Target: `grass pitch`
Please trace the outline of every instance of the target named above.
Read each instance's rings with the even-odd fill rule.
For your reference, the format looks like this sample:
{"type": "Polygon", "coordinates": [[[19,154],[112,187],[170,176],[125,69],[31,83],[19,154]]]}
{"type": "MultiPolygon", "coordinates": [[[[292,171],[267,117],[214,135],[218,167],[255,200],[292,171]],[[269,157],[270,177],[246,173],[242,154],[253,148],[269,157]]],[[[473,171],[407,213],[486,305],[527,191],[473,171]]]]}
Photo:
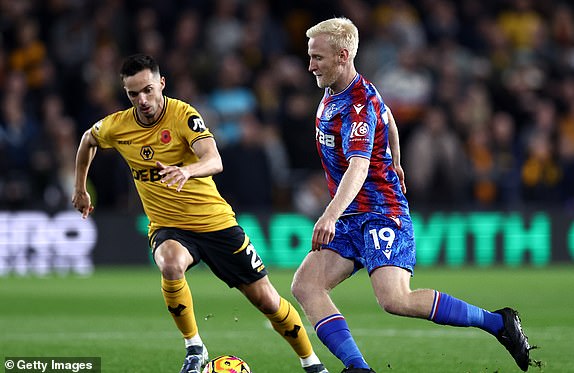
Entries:
{"type": "MultiPolygon", "coordinates": [[[[164,305],[160,290],[160,275],[156,268],[126,268],[98,268],[92,277],[0,278],[0,351],[2,356],[41,356],[102,357],[102,372],[179,372],[184,353],[180,335],[164,305]]],[[[402,318],[385,314],[377,305],[366,274],[363,270],[334,290],[333,297],[346,317],[355,337],[367,360],[377,372],[474,372],[519,372],[511,357],[493,337],[477,329],[439,326],[424,320],[402,318]]],[[[413,288],[424,287],[435,288],[491,310],[511,305],[520,311],[524,328],[532,344],[540,346],[530,354],[543,362],[542,368],[530,368],[535,372],[574,372],[573,342],[574,338],[574,267],[512,268],[485,269],[465,268],[452,269],[434,268],[418,268],[412,281],[413,288]]],[[[272,330],[264,317],[256,311],[238,291],[228,288],[203,267],[188,272],[188,280],[194,297],[196,314],[200,331],[212,357],[223,354],[235,354],[246,360],[255,373],[302,372],[297,358],[288,345],[272,330]]],[[[310,325],[306,323],[315,350],[332,373],[339,373],[343,367],[318,340],[310,325]]],[[[289,292],[293,271],[270,269],[270,278],[282,295],[296,304],[289,292]]]]}

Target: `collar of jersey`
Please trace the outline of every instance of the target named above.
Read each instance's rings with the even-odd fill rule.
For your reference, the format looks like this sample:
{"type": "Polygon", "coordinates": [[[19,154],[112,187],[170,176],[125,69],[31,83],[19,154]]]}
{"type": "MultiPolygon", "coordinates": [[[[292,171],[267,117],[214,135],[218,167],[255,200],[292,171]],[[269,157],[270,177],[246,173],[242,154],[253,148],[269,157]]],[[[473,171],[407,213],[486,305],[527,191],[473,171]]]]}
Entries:
{"type": "Polygon", "coordinates": [[[139,119],[137,115],[137,111],[134,107],[133,109],[133,115],[135,120],[140,126],[145,128],[149,128],[153,127],[162,120],[166,112],[168,104],[168,97],[164,95],[164,106],[160,115],[157,120],[153,122],[148,124],[141,121],[139,119]]]}
{"type": "Polygon", "coordinates": [[[356,74],[352,81],[341,91],[337,93],[333,93],[329,91],[331,91],[330,88],[327,88],[327,93],[328,91],[329,96],[337,96],[342,94],[346,92],[359,78],[359,74],[357,72],[356,74]]]}

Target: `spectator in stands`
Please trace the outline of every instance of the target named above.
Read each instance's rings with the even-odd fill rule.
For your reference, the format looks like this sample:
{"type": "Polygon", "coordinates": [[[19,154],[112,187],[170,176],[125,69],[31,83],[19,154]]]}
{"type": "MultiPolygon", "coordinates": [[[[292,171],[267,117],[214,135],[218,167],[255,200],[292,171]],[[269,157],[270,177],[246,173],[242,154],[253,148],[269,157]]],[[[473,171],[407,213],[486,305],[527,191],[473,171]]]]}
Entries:
{"type": "Polygon", "coordinates": [[[419,50],[412,48],[402,48],[399,52],[398,63],[395,67],[388,70],[379,71],[374,78],[374,84],[381,88],[381,93],[385,98],[385,102],[392,107],[401,131],[405,132],[405,138],[409,136],[409,132],[414,124],[420,121],[425,109],[429,105],[431,100],[432,78],[431,74],[421,62],[422,55],[419,50]]]}
{"type": "Polygon", "coordinates": [[[504,9],[498,16],[497,21],[502,31],[510,41],[510,46],[517,51],[532,51],[536,46],[536,41],[545,26],[541,15],[534,9],[532,0],[511,0],[511,9],[504,9]]]}
{"type": "Polygon", "coordinates": [[[241,136],[241,130],[239,121],[242,116],[255,110],[257,105],[253,91],[247,84],[249,80],[249,72],[243,62],[238,55],[230,54],[222,58],[217,74],[217,84],[209,96],[209,103],[214,110],[218,113],[220,119],[215,132],[221,147],[238,142],[241,136]]]}
{"type": "Polygon", "coordinates": [[[24,18],[18,23],[17,32],[17,47],[11,51],[9,58],[10,68],[15,71],[19,71],[24,72],[29,90],[33,91],[40,90],[46,83],[49,79],[46,75],[45,65],[47,64],[47,52],[45,43],[39,37],[39,25],[36,20],[29,18],[24,18]]]}
{"type": "MultiPolygon", "coordinates": [[[[476,0],[393,0],[384,2],[337,0],[330,2],[290,2],[218,0],[193,2],[170,1],[140,4],[130,20],[125,18],[132,10],[133,1],[88,2],[84,1],[4,1],[0,14],[0,80],[5,94],[23,95],[19,104],[27,116],[42,118],[41,103],[54,94],[59,95],[78,133],[82,133],[84,124],[118,109],[119,84],[111,77],[117,69],[117,56],[140,52],[154,55],[170,74],[168,92],[194,96],[209,120],[224,148],[227,135],[231,143],[239,140],[238,122],[242,115],[258,110],[264,123],[273,123],[285,145],[291,170],[287,170],[298,181],[318,167],[309,160],[316,151],[296,135],[313,117],[299,113],[317,91],[306,87],[312,82],[300,62],[307,59],[304,32],[314,21],[341,13],[360,25],[362,46],[356,62],[366,76],[377,83],[397,117],[407,154],[410,133],[416,134],[429,105],[439,105],[450,122],[459,142],[467,142],[478,126],[493,136],[486,148],[498,152],[497,135],[498,123],[512,121],[519,154],[529,154],[529,131],[545,110],[537,110],[540,100],[553,104],[555,127],[548,140],[561,171],[560,189],[571,190],[569,179],[572,103],[568,93],[568,82],[574,74],[574,7],[568,2],[557,0],[538,2],[531,0],[513,0],[495,3],[476,0]],[[402,92],[392,87],[399,84],[408,103],[403,105],[393,94],[402,92]],[[86,82],[98,81],[87,90],[86,82]],[[15,78],[20,73],[26,80],[15,78]]],[[[126,195],[123,182],[98,184],[100,203],[113,208],[130,198],[111,198],[115,195],[126,195]]],[[[107,160],[103,157],[93,167],[94,180],[111,173],[121,179],[127,171],[119,160],[107,160]]],[[[502,154],[492,154],[492,169],[497,174],[508,167],[505,149],[502,154]]],[[[44,177],[40,168],[23,170],[25,178],[38,181],[44,177]]],[[[489,206],[496,209],[504,198],[495,176],[495,197],[489,206]]],[[[465,203],[474,204],[478,199],[468,192],[465,203]]],[[[474,147],[467,147],[463,155],[468,158],[474,147]]],[[[516,166],[522,170],[523,157],[518,157],[516,166]]],[[[431,157],[438,157],[443,150],[434,149],[431,157]]],[[[504,133],[509,126],[502,124],[499,129],[504,133]]],[[[287,183],[293,191],[297,183],[287,183]]],[[[520,195],[519,203],[529,201],[520,195]]],[[[44,128],[47,123],[38,123],[38,128],[44,128]]],[[[38,195],[35,201],[45,200],[38,195]]]]}
{"type": "Polygon", "coordinates": [[[526,158],[521,170],[523,195],[522,196],[525,202],[538,206],[542,206],[549,202],[558,202],[560,197],[559,186],[562,178],[562,174],[551,139],[546,133],[540,132],[533,132],[527,141],[526,158]]]}
{"type": "Polygon", "coordinates": [[[208,19],[206,23],[206,44],[209,45],[216,58],[220,58],[230,52],[238,52],[236,48],[240,45],[244,26],[238,15],[238,2],[234,0],[215,0],[212,4],[214,8],[214,12],[208,19]]]}
{"type": "Polygon", "coordinates": [[[495,201],[498,205],[491,205],[493,208],[497,206],[506,207],[517,207],[520,202],[521,187],[520,178],[520,167],[522,163],[522,153],[520,149],[520,143],[517,134],[514,118],[505,112],[495,112],[489,125],[492,136],[491,150],[493,157],[493,180],[495,184],[496,192],[496,196],[495,201]]]}
{"type": "Polygon", "coordinates": [[[228,145],[221,150],[221,156],[226,171],[215,178],[225,199],[236,208],[238,212],[252,209],[258,211],[270,212],[268,208],[272,207],[273,189],[271,162],[264,149],[266,139],[264,126],[254,113],[246,113],[239,119],[238,128],[240,137],[238,141],[228,145]]]}
{"type": "Polygon", "coordinates": [[[0,205],[12,208],[29,206],[35,194],[32,179],[30,154],[38,134],[38,125],[35,119],[24,107],[23,97],[13,92],[7,91],[1,99],[0,108],[0,164],[2,165],[3,175],[0,187],[0,205]]]}
{"type": "Polygon", "coordinates": [[[444,206],[458,206],[463,200],[464,187],[467,182],[465,169],[467,165],[461,141],[449,124],[447,114],[442,107],[430,107],[426,111],[421,123],[414,129],[404,151],[405,172],[409,175],[408,182],[409,194],[412,201],[423,205],[444,206]]]}

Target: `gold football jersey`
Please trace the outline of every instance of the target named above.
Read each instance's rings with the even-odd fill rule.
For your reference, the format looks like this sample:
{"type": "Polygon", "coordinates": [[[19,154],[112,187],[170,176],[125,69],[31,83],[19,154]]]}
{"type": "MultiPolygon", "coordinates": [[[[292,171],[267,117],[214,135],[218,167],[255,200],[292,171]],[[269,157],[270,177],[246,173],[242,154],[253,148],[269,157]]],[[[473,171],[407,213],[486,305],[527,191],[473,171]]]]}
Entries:
{"type": "Polygon", "coordinates": [[[101,148],[115,148],[122,156],[129,166],[145,212],[150,221],[149,234],[161,227],[174,227],[199,232],[209,232],[223,229],[236,225],[235,215],[231,207],[220,195],[212,177],[190,178],[179,193],[174,186],[169,187],[160,181],[159,168],[156,167],[156,161],[169,165],[181,166],[199,161],[191,147],[195,141],[213,136],[206,127],[200,114],[189,104],[175,99],[165,97],[165,104],[159,120],[152,124],[145,124],[139,121],[134,107],[114,113],[93,125],[91,131],[101,148]]]}

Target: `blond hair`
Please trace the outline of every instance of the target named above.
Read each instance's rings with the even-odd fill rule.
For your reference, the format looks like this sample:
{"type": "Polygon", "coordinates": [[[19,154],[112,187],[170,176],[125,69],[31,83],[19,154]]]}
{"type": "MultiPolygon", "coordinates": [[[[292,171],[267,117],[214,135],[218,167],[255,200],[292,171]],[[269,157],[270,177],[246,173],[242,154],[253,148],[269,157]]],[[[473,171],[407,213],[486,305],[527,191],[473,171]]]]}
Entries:
{"type": "Polygon", "coordinates": [[[308,38],[312,38],[322,34],[327,35],[329,44],[338,52],[339,50],[344,49],[348,50],[350,59],[353,60],[357,53],[359,41],[358,29],[353,23],[352,21],[344,17],[339,17],[337,18],[332,18],[321,22],[310,28],[306,31],[306,35],[308,38]]]}

